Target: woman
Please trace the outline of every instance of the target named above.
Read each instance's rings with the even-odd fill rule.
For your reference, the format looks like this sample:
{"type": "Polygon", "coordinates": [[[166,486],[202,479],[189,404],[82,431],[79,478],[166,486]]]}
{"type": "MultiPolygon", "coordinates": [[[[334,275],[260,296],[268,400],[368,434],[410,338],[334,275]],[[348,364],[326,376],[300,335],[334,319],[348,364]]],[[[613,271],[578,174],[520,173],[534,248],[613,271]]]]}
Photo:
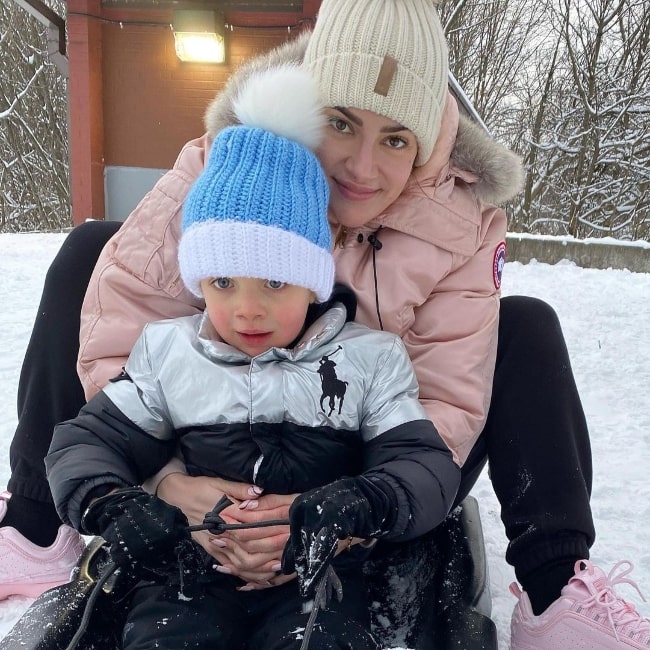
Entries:
{"type": "MultiPolygon", "coordinates": [[[[185,146],[174,167],[154,188],[103,251],[94,272],[82,315],[79,371],[88,397],[116,374],[145,321],[199,312],[204,306],[184,291],[174,263],[182,198],[201,170],[212,136],[232,120],[230,106],[242,81],[255,68],[303,58],[318,80],[328,106],[331,131],[319,153],[329,179],[332,197],[330,218],[337,237],[336,257],[338,278],[351,286],[360,298],[359,321],[401,334],[416,368],[424,407],[462,465],[462,483],[457,502],[466,495],[489,457],[491,475],[510,542],[507,554],[533,608],[520,625],[522,629],[557,600],[569,580],[588,586],[590,577],[574,570],[575,563],[587,558],[594,536],[590,509],[591,463],[587,429],[557,318],[548,306],[534,299],[512,298],[497,302],[504,253],[505,215],[495,205],[517,192],[521,171],[514,157],[456,114],[456,105],[446,92],[447,60],[443,32],[429,2],[389,3],[378,0],[325,0],[305,55],[306,37],[249,64],[234,76],[210,108],[207,120],[209,133],[185,146]]],[[[287,499],[261,493],[259,487],[183,476],[181,465],[157,479],[158,494],[183,509],[192,522],[201,519],[225,491],[239,501],[228,513],[234,521],[287,516],[287,499]]],[[[254,589],[266,580],[276,584],[287,578],[275,576],[287,531],[269,530],[202,540],[221,564],[220,571],[239,575],[254,589]]],[[[78,401],[57,419],[73,417],[81,405],[78,401]]],[[[21,516],[10,506],[7,521],[17,523],[21,516]]],[[[10,486],[16,494],[20,481],[14,474],[10,486]]],[[[591,631],[592,623],[583,617],[580,624],[591,631]]],[[[600,631],[607,643],[615,633],[600,631]]],[[[49,429],[36,434],[49,439],[49,429]]],[[[543,638],[539,647],[552,648],[543,638]]]]}

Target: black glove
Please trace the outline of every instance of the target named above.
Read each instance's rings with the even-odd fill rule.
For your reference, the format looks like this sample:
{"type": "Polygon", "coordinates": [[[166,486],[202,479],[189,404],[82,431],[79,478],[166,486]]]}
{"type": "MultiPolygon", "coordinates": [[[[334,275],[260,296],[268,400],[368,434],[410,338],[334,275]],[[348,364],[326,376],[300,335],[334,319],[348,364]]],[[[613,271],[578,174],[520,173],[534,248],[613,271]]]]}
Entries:
{"type": "Polygon", "coordinates": [[[302,596],[309,596],[333,557],[339,540],[354,536],[363,538],[380,537],[390,531],[396,513],[395,496],[389,485],[380,478],[360,476],[355,478],[345,478],[302,494],[294,501],[289,511],[290,525],[290,538],[284,550],[282,560],[282,572],[287,574],[297,571],[302,596]]]}
{"type": "Polygon", "coordinates": [[[146,492],[140,488],[133,487],[120,490],[99,498],[89,506],[82,519],[82,529],[87,533],[100,535],[108,542],[111,559],[119,566],[140,569],[156,569],[163,566],[170,560],[175,558],[174,550],[181,540],[190,539],[187,519],[181,510],[146,492]]]}

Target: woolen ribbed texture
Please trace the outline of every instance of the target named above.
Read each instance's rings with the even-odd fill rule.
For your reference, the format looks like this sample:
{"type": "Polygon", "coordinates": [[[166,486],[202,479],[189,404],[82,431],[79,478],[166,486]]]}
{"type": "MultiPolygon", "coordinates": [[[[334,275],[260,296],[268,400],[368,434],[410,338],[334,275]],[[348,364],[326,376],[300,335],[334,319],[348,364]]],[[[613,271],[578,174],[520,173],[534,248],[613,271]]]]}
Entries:
{"type": "Polygon", "coordinates": [[[305,63],[317,82],[325,105],[355,108],[372,111],[401,123],[415,134],[419,147],[415,166],[423,165],[431,156],[439,131],[447,94],[448,64],[447,44],[437,11],[432,0],[323,0],[305,55],[305,63]],[[374,91],[385,55],[397,60],[397,68],[385,97],[374,91]]]}
{"type": "Polygon", "coordinates": [[[238,98],[236,113],[242,124],[226,128],[215,136],[205,168],[188,193],[183,208],[182,235],[179,247],[179,265],[183,282],[196,296],[201,296],[200,282],[206,278],[227,277],[249,277],[281,281],[310,289],[321,303],[329,298],[334,283],[334,263],[331,251],[331,232],[327,217],[329,190],[325,175],[315,154],[306,144],[317,145],[321,137],[324,118],[316,86],[304,67],[289,66],[264,72],[251,79],[238,98]],[[297,112],[282,109],[294,95],[297,112]]]}
{"type": "Polygon", "coordinates": [[[325,302],[330,296],[334,280],[334,265],[329,249],[309,241],[300,235],[269,225],[250,223],[244,224],[240,221],[207,220],[192,224],[183,235],[179,248],[179,258],[182,275],[187,287],[198,296],[202,295],[199,284],[202,279],[213,277],[249,277],[271,279],[307,288],[314,292],[319,302],[325,302]]]}

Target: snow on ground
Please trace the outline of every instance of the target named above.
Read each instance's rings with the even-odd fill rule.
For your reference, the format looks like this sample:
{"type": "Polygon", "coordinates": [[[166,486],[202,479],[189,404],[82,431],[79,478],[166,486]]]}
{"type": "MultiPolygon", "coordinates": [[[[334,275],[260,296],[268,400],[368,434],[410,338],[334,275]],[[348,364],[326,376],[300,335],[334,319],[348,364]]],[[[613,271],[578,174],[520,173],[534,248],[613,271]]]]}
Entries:
{"type": "MultiPolygon", "coordinates": [[[[591,431],[594,462],[593,510],[598,534],[591,558],[608,570],[619,560],[628,559],[636,565],[632,577],[650,598],[650,487],[648,472],[650,457],[650,274],[636,274],[625,271],[581,269],[568,262],[552,266],[533,262],[529,264],[507,263],[504,274],[504,295],[523,294],[544,298],[557,310],[565,332],[574,370],[591,431]]],[[[16,390],[22,358],[30,333],[47,267],[64,239],[64,234],[5,235],[0,235],[0,354],[0,484],[5,485],[9,475],[8,451],[16,422],[16,390]]],[[[483,474],[474,491],[480,505],[488,558],[493,604],[493,616],[499,631],[499,643],[502,650],[509,647],[509,621],[514,601],[507,588],[515,576],[504,560],[505,540],[499,517],[499,508],[487,476],[483,474]]],[[[0,603],[0,637],[5,635],[31,601],[16,598],[0,603]]],[[[625,587],[622,594],[635,602],[644,616],[650,616],[650,604],[642,603],[632,589],[625,587]]]]}

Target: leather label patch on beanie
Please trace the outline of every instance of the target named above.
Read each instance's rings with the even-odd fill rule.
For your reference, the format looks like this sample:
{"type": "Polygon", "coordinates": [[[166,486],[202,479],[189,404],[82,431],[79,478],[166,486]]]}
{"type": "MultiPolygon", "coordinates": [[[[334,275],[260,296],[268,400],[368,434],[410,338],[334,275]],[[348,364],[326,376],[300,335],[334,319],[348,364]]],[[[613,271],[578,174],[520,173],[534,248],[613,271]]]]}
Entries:
{"type": "Polygon", "coordinates": [[[375,93],[383,96],[387,96],[393,78],[397,69],[397,60],[387,55],[385,55],[383,61],[374,89],[375,93]]]}

